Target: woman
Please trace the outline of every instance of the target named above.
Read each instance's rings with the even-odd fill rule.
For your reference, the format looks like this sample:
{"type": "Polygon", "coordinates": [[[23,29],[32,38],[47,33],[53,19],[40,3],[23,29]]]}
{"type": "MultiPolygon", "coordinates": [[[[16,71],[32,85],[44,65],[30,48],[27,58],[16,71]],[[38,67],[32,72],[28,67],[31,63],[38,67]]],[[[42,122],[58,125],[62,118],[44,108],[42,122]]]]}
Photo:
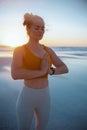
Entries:
{"type": "Polygon", "coordinates": [[[24,79],[24,86],[20,94],[19,95],[17,102],[17,114],[18,126],[19,130],[30,130],[31,125],[33,116],[33,114],[35,114],[36,120],[36,127],[34,127],[38,130],[45,130],[48,123],[49,118],[50,106],[50,96],[49,91],[48,74],[50,75],[67,73],[68,72],[68,68],[67,67],[59,58],[52,49],[47,47],[48,46],[41,45],[39,41],[41,40],[45,31],[45,24],[43,19],[39,16],[27,13],[24,16],[24,22],[23,24],[26,28],[27,33],[29,37],[29,41],[25,44],[14,49],[12,64],[11,68],[11,72],[13,79],[17,80],[18,79],[24,79]],[[52,66],[53,64],[55,67],[54,69],[52,66]]]}

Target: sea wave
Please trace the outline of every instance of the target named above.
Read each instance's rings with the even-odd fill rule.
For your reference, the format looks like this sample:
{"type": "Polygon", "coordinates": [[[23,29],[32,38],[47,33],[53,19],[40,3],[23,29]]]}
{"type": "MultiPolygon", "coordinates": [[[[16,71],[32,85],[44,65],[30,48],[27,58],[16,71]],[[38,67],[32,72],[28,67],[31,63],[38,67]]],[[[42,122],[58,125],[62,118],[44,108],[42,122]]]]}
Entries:
{"type": "Polygon", "coordinates": [[[13,53],[12,51],[0,51],[0,57],[12,57],[13,53]]]}
{"type": "Polygon", "coordinates": [[[71,52],[56,52],[57,55],[64,58],[74,58],[87,59],[87,51],[86,53],[84,52],[79,52],[81,53],[77,52],[78,53],[74,52],[73,53],[71,52]]]}
{"type": "MultiPolygon", "coordinates": [[[[55,52],[58,56],[65,58],[82,58],[80,59],[84,58],[82,59],[87,59],[87,47],[51,47],[55,52]]],[[[13,55],[13,50],[6,50],[6,47],[4,51],[3,47],[2,50],[0,47],[0,57],[12,57],[13,55]]]]}
{"type": "Polygon", "coordinates": [[[55,51],[58,56],[65,58],[82,58],[80,59],[84,58],[82,59],[87,59],[87,47],[53,47],[52,49],[55,51]]]}

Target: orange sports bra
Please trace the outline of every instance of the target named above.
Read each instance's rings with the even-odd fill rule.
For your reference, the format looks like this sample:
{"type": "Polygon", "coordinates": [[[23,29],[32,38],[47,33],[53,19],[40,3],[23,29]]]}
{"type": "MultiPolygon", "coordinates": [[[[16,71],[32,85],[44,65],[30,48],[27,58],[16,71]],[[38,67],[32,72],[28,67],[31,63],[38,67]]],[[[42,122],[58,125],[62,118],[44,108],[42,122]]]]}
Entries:
{"type": "MultiPolygon", "coordinates": [[[[25,50],[25,54],[23,58],[23,68],[29,69],[32,70],[40,70],[41,68],[41,60],[43,59],[33,54],[29,49],[26,44],[24,45],[23,46],[25,50]]],[[[47,47],[43,45],[45,50],[49,56],[51,62],[51,58],[49,53],[47,47]]],[[[48,74],[44,74],[46,75],[42,76],[42,78],[47,78],[48,76],[48,74]]],[[[50,67],[52,65],[50,61],[50,67]]]]}

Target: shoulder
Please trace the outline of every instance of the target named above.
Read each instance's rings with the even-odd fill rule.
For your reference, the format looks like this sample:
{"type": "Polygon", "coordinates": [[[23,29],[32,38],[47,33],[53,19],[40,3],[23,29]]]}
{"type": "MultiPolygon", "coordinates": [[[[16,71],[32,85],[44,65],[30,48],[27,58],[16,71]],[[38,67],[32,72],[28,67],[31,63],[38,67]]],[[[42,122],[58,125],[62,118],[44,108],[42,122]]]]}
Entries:
{"type": "Polygon", "coordinates": [[[44,45],[45,49],[50,53],[50,55],[56,54],[54,50],[50,47],[44,45]]]}
{"type": "Polygon", "coordinates": [[[20,45],[22,46],[18,46],[14,49],[14,53],[20,53],[18,54],[24,53],[24,49],[25,45],[20,45]]]}
{"type": "Polygon", "coordinates": [[[17,58],[21,57],[20,58],[24,56],[25,54],[25,49],[24,45],[20,45],[22,46],[18,46],[14,49],[13,53],[13,57],[17,57],[15,58],[19,57],[17,58]]]}

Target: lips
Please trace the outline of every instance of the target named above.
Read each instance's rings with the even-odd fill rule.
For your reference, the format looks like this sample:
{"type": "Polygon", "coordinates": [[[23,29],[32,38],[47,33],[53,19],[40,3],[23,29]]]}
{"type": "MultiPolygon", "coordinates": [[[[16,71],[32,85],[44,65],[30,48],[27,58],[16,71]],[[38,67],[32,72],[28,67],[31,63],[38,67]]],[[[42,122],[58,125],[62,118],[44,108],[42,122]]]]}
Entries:
{"type": "Polygon", "coordinates": [[[37,34],[37,36],[42,37],[44,35],[42,34],[37,34]]]}

